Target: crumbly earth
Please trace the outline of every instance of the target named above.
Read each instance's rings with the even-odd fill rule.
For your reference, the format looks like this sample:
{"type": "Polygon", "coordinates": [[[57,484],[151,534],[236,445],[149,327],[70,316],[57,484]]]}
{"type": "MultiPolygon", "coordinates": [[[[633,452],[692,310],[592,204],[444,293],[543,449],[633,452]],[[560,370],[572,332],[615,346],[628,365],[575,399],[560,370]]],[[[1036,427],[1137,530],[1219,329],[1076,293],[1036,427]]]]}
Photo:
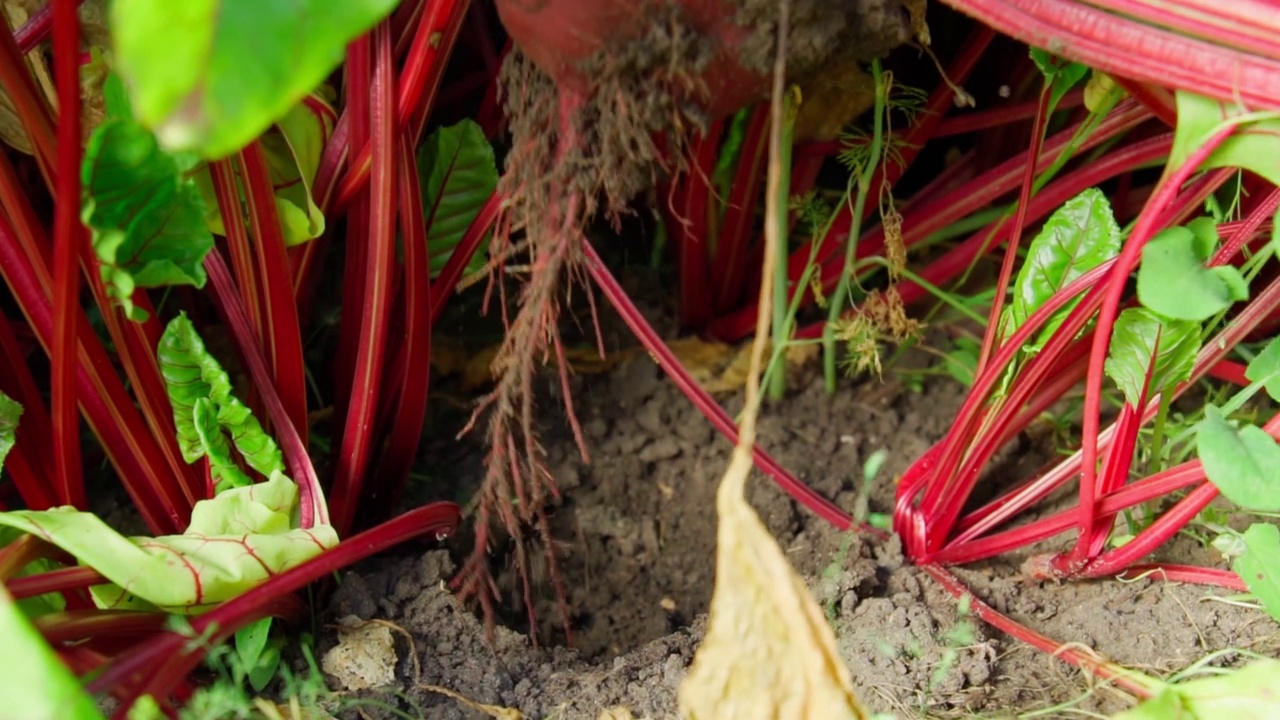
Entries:
{"type": "MultiPolygon", "coordinates": [[[[332,616],[387,620],[412,635],[417,671],[406,639],[397,638],[400,659],[396,686],[357,694],[397,705],[416,718],[480,718],[488,715],[420,685],[440,686],[474,701],[518,709],[528,718],[596,718],[607,708],[624,706],[637,718],[675,718],[676,690],[698,644],[712,588],[715,521],[713,497],[731,448],[643,355],[605,375],[574,378],[575,403],[593,457],[590,465],[580,461],[560,417],[544,417],[543,439],[564,499],[552,519],[573,611],[573,650],[555,630],[558,617],[549,581],[535,578],[541,649],[524,633],[500,627],[490,645],[481,621],[444,587],[457,566],[447,550],[437,549],[375,561],[346,574],[331,602],[332,616]]],[[[903,717],[1010,717],[1057,706],[1039,717],[1068,717],[1067,706],[1106,714],[1128,707],[1132,700],[1112,688],[1094,684],[1079,672],[968,617],[931,578],[904,562],[898,542],[838,533],[758,476],[749,492],[750,499],[831,616],[841,654],[853,673],[858,694],[871,708],[903,717]]],[[[1273,654],[1280,646],[1280,632],[1263,613],[1220,602],[1225,592],[1152,580],[1049,584],[1024,581],[1017,571],[1026,554],[955,570],[979,598],[1052,639],[1077,643],[1131,668],[1163,676],[1223,647],[1273,654]]],[[[864,491],[874,512],[891,508],[892,479],[946,430],[963,396],[950,381],[930,380],[916,393],[890,379],[851,384],[829,398],[815,373],[800,372],[785,402],[764,411],[760,442],[785,466],[844,508],[853,508],[864,491]],[[862,489],[863,462],[880,448],[889,451],[879,484],[862,489]]],[[[1034,441],[1024,440],[992,470],[988,483],[1012,482],[1034,471],[1048,456],[1034,441]]],[[[1181,538],[1161,554],[1165,560],[1206,563],[1222,562],[1193,539],[1181,538]]],[[[615,319],[605,318],[606,338],[616,345],[627,343],[615,319]]],[[[479,477],[478,461],[454,465],[450,474],[479,477]]],[[[670,315],[659,308],[648,314],[660,330],[671,330],[670,315]]],[[[513,572],[502,583],[510,597],[522,596],[513,572]]],[[[638,275],[628,284],[634,289],[655,287],[654,279],[638,275]]],[[[1072,538],[1063,535],[1034,550],[1061,548],[1072,538]]],[[[524,609],[513,599],[510,618],[524,618],[524,609]]],[[[365,717],[392,717],[366,706],[365,717]]],[[[1228,653],[1219,662],[1239,661],[1228,653]]]]}

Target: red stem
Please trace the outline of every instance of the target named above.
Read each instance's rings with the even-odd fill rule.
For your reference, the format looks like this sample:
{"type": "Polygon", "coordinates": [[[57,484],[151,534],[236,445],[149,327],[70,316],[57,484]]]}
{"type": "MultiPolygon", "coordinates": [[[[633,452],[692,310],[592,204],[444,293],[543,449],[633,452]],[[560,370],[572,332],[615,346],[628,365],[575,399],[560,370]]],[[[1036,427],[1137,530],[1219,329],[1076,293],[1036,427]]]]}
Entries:
{"type": "Polygon", "coordinates": [[[430,373],[423,370],[429,366],[431,339],[432,292],[430,276],[430,261],[427,250],[427,228],[429,224],[423,213],[422,198],[411,139],[402,131],[396,156],[398,174],[399,208],[404,251],[404,330],[396,365],[401,370],[390,377],[399,379],[387,442],[378,473],[369,496],[380,507],[389,507],[401,496],[418,448],[427,405],[430,373]]]}
{"type": "Polygon", "coordinates": [[[383,22],[371,33],[373,52],[373,76],[371,86],[371,142],[373,149],[371,172],[369,231],[364,241],[368,247],[362,315],[353,379],[340,452],[337,458],[332,493],[337,502],[333,513],[334,525],[340,535],[346,533],[352,525],[370,455],[383,370],[388,329],[386,320],[390,309],[390,283],[395,268],[396,216],[394,208],[396,183],[396,107],[393,101],[394,81],[389,27],[383,22]]]}
{"type": "Polygon", "coordinates": [[[770,107],[768,103],[759,103],[754,109],[743,138],[727,203],[722,220],[715,250],[715,259],[710,268],[712,290],[715,294],[714,307],[717,314],[726,312],[733,308],[742,296],[749,246],[754,228],[755,212],[761,192],[770,118],[770,107]]]}
{"type": "MultiPolygon", "coordinates": [[[[57,143],[52,110],[45,98],[38,89],[22,53],[17,46],[7,20],[5,18],[0,28],[0,85],[8,96],[27,136],[31,142],[33,152],[46,183],[53,189],[53,176],[57,155],[57,143]]],[[[73,86],[79,88],[78,75],[73,86]]],[[[79,146],[80,138],[76,137],[75,146],[79,146]]],[[[78,46],[72,53],[78,57],[78,46]]]]}
{"type": "Polygon", "coordinates": [[[35,510],[47,509],[58,504],[57,498],[52,492],[54,486],[49,476],[47,459],[38,457],[45,453],[37,453],[41,442],[52,435],[52,422],[43,398],[30,371],[23,352],[9,322],[0,315],[0,390],[23,406],[23,413],[15,434],[15,443],[6,459],[5,464],[27,508],[35,510]]]}
{"type": "Polygon", "coordinates": [[[77,356],[75,323],[79,307],[78,245],[83,241],[83,227],[80,220],[80,186],[81,106],[78,57],[80,36],[76,0],[53,0],[53,64],[60,111],[57,126],[57,164],[54,217],[54,329],[52,341],[51,411],[53,426],[52,446],[56,472],[55,488],[61,503],[85,510],[87,506],[82,470],[75,374],[77,356]]]}
{"type": "MultiPolygon", "coordinates": [[[[947,4],[979,19],[982,23],[1029,45],[1053,48],[1055,53],[1113,75],[1123,76],[1159,86],[1187,90],[1228,103],[1242,103],[1254,109],[1274,109],[1280,107],[1280,62],[1239,51],[1230,45],[1231,37],[1224,37],[1220,29],[1199,25],[1207,36],[1227,45],[1192,38],[1144,23],[1152,15],[1145,11],[1137,21],[1072,0],[946,0],[947,4]]],[[[1252,26],[1260,17],[1273,18],[1275,8],[1269,7],[1258,16],[1246,16],[1245,27],[1252,26]]],[[[1220,8],[1230,3],[1219,3],[1213,7],[1220,8]]]]}
{"type": "Polygon", "coordinates": [[[274,426],[277,440],[295,481],[299,486],[300,508],[300,526],[304,528],[329,524],[328,511],[318,479],[300,435],[292,423],[271,379],[266,360],[251,327],[234,280],[221,255],[215,247],[205,258],[205,267],[209,277],[214,302],[225,323],[231,330],[254,385],[258,388],[267,412],[267,417],[274,426]]]}
{"type": "Polygon", "coordinates": [[[255,141],[241,151],[239,160],[243,173],[248,213],[253,236],[257,268],[254,278],[259,285],[257,293],[263,303],[263,325],[260,329],[259,340],[270,362],[275,389],[303,445],[307,442],[308,426],[305,367],[297,308],[294,298],[289,261],[265,154],[259,142],[255,141]]]}
{"type": "Polygon", "coordinates": [[[49,593],[89,587],[110,582],[94,569],[89,567],[78,566],[62,568],[46,572],[13,579],[5,583],[6,588],[15,599],[34,597],[49,593]]]}
{"type": "MultiPolygon", "coordinates": [[[[658,365],[706,417],[716,429],[732,442],[737,442],[737,426],[720,405],[697,383],[631,301],[601,260],[590,242],[584,244],[588,272],[604,294],[658,365]]],[[[851,518],[838,507],[818,494],[788,472],[757,444],[753,451],[756,466],[773,480],[789,495],[840,530],[849,530],[853,524],[851,518]]],[[[857,529],[881,537],[885,536],[883,531],[861,524],[857,529]]]]}
{"type": "Polygon", "coordinates": [[[990,358],[991,352],[998,342],[1001,329],[1001,316],[1017,258],[1023,229],[1025,225],[1033,187],[1042,150],[1045,130],[1051,110],[1052,90],[1051,84],[1046,82],[1041,92],[1031,136],[1031,146],[1026,154],[1026,162],[1019,199],[1012,225],[1007,235],[1005,252],[986,326],[981,350],[974,374],[980,374],[990,358]]]}
{"type": "MultiPolygon", "coordinates": [[[[1097,445],[1100,420],[1103,371],[1112,331],[1129,275],[1138,262],[1143,247],[1159,228],[1164,209],[1171,205],[1182,185],[1235,129],[1235,122],[1217,132],[1187,158],[1182,165],[1165,176],[1135,226],[1116,261],[1101,304],[1092,343],[1089,372],[1086,377],[1085,402],[1082,423],[1082,473],[1079,486],[1080,490],[1079,522],[1081,536],[1092,535],[1095,520],[1095,502],[1098,449],[1097,445]]],[[[1085,562],[1084,547],[1078,546],[1059,568],[1074,573],[1073,565],[1085,562]]]]}
{"type": "Polygon", "coordinates": [[[693,140],[690,167],[681,179],[678,192],[678,204],[670,219],[673,226],[679,256],[680,290],[679,314],[681,327],[688,329],[701,330],[709,320],[713,309],[708,263],[712,238],[711,214],[715,207],[712,184],[724,122],[713,123],[706,135],[700,135],[693,140]]]}

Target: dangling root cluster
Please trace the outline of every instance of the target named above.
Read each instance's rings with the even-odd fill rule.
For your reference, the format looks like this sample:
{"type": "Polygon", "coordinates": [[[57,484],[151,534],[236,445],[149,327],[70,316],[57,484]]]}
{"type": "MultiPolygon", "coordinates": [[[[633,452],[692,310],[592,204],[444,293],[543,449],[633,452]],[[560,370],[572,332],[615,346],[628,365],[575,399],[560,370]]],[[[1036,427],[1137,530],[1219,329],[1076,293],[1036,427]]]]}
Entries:
{"type": "MultiPolygon", "coordinates": [[[[555,354],[569,421],[584,460],[588,453],[572,407],[564,351],[558,324],[562,298],[575,281],[586,286],[584,229],[602,210],[615,224],[631,198],[650,187],[680,152],[664,152],[656,140],[661,136],[676,151],[698,120],[682,99],[697,95],[692,79],[709,57],[704,42],[680,20],[678,7],[656,3],[649,32],[626,48],[611,48],[583,69],[597,82],[586,97],[557,89],[551,80],[518,52],[510,54],[501,76],[513,144],[499,188],[506,202],[490,247],[495,264],[510,254],[513,236],[523,233],[532,272],[520,291],[518,313],[505,319],[506,336],[492,366],[496,388],[481,401],[471,424],[487,414],[488,445],[485,478],[475,504],[476,542],[455,583],[464,599],[478,599],[491,631],[499,591],[491,573],[488,554],[500,533],[510,538],[531,627],[537,627],[533,611],[528,533],[535,532],[541,548],[554,548],[546,507],[559,495],[534,429],[534,381],[537,371],[555,354]]],[[[569,631],[568,607],[553,550],[542,554],[560,603],[565,630],[569,631]]],[[[505,301],[505,288],[493,272],[490,285],[505,301]]]]}

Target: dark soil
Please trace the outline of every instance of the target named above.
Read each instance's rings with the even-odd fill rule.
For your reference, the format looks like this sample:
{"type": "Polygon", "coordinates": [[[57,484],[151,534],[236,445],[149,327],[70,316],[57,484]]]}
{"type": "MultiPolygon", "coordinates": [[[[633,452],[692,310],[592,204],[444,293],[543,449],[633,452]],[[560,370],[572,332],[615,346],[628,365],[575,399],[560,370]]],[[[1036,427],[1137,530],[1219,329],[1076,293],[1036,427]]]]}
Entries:
{"type": "MultiPolygon", "coordinates": [[[[412,634],[422,684],[441,686],[478,702],[516,708],[528,717],[597,718],[606,708],[624,706],[637,718],[674,718],[676,690],[700,638],[712,589],[715,532],[714,493],[731,448],[643,354],[605,375],[574,378],[575,403],[593,459],[583,464],[560,418],[544,417],[543,441],[564,499],[551,517],[573,614],[573,650],[553,633],[559,616],[548,579],[534,578],[543,650],[532,647],[528,634],[500,628],[492,645],[486,643],[483,623],[445,588],[456,566],[448,551],[384,560],[347,574],[330,605],[334,615],[387,620],[412,634]]],[[[832,618],[841,654],[851,669],[859,695],[871,708],[905,717],[1008,717],[1077,701],[1076,708],[1107,713],[1126,708],[1132,700],[1111,688],[1096,686],[1081,673],[970,618],[929,576],[905,563],[898,543],[838,533],[757,475],[748,492],[753,504],[832,618]]],[[[1275,625],[1262,613],[1214,600],[1225,592],[1152,580],[1046,584],[1022,580],[1017,568],[1030,552],[955,571],[980,598],[1051,639],[1076,643],[1131,668],[1162,676],[1223,647],[1267,653],[1280,647],[1275,625]]],[[[929,382],[916,394],[891,380],[862,382],[829,398],[814,371],[802,370],[785,402],[764,412],[760,441],[785,467],[846,509],[858,504],[863,463],[876,449],[890,452],[878,484],[869,489],[870,510],[884,512],[891,508],[891,481],[946,430],[962,398],[961,387],[946,381],[929,382]]],[[[397,637],[396,685],[366,692],[427,718],[487,717],[451,698],[416,688],[407,641],[397,637]]],[[[1048,456],[1026,440],[992,471],[989,483],[1013,482],[1033,472],[1048,456]]],[[[1222,562],[1185,537],[1163,552],[1162,559],[1204,563],[1222,562]]],[[[450,477],[480,479],[479,460],[453,466],[450,477]]],[[[614,319],[605,318],[608,339],[618,346],[629,344],[614,319]]],[[[1066,534],[1033,550],[1062,548],[1072,538],[1066,534]]],[[[518,599],[521,586],[510,572],[503,587],[518,599]]],[[[671,328],[667,313],[653,312],[660,330],[671,328]]],[[[652,278],[637,278],[631,287],[656,287],[652,278]]],[[[518,601],[512,602],[511,618],[525,617],[518,601]]],[[[560,405],[548,398],[543,415],[560,405]]],[[[1067,716],[1064,708],[1038,717],[1067,716]]]]}

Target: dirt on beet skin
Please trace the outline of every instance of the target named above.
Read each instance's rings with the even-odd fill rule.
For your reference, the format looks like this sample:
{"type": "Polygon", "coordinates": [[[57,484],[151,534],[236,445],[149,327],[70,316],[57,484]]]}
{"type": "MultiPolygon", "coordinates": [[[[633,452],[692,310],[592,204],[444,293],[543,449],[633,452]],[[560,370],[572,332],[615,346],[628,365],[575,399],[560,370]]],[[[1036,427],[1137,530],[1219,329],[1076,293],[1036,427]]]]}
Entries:
{"type": "MultiPolygon", "coordinates": [[[[715,529],[714,493],[732,448],[643,354],[603,375],[574,377],[575,405],[592,454],[590,465],[579,459],[555,400],[555,377],[544,382],[543,440],[564,500],[554,511],[553,525],[572,611],[572,647],[566,646],[550,581],[534,577],[538,645],[527,630],[499,627],[491,644],[480,619],[445,587],[457,563],[446,548],[373,560],[345,574],[329,605],[331,617],[384,621],[405,630],[413,641],[394,633],[394,682],[354,693],[423,718],[482,718],[491,716],[424,686],[439,686],[475,702],[516,709],[529,718],[597,718],[609,708],[626,708],[636,718],[675,718],[677,690],[700,639],[713,585],[715,529]]],[[[748,497],[831,617],[841,655],[851,670],[858,694],[870,708],[904,718],[1005,717],[1062,706],[1038,717],[1069,717],[1066,707],[1109,714],[1130,706],[1130,698],[964,614],[957,602],[924,573],[905,563],[899,543],[836,531],[756,474],[748,497]]],[[[1071,538],[1067,534],[1020,553],[955,571],[978,597],[1055,641],[1078,643],[1103,657],[1159,677],[1182,668],[1214,650],[1232,648],[1270,654],[1280,648],[1276,626],[1263,613],[1217,601],[1226,592],[1153,580],[1047,584],[1023,580],[1017,569],[1029,553],[1064,548],[1071,538]]],[[[946,380],[931,380],[915,392],[891,379],[863,381],[828,397],[816,371],[798,371],[785,401],[764,411],[760,443],[801,479],[848,510],[865,501],[874,513],[892,508],[892,479],[946,431],[963,397],[961,387],[946,380]],[[863,462],[881,448],[889,453],[877,484],[863,488],[863,462]]],[[[1015,482],[1034,472],[1049,456],[1040,444],[1025,438],[991,469],[988,484],[1015,482]]],[[[1160,553],[1163,560],[1214,564],[1222,561],[1193,540],[1182,537],[1160,553]]],[[[512,622],[527,617],[516,576],[500,575],[512,622]]],[[[606,337],[615,348],[632,343],[617,318],[605,313],[606,337]]],[[[477,456],[452,467],[452,477],[480,481],[477,456]]],[[[659,330],[673,331],[670,313],[655,303],[646,314],[659,330]]],[[[394,717],[389,711],[363,706],[348,717],[394,717]]],[[[631,290],[656,287],[654,278],[632,275],[631,290]]],[[[322,654],[338,641],[330,634],[321,641],[322,654]]],[[[1239,663],[1242,658],[1226,653],[1218,663],[1239,663]]]]}

